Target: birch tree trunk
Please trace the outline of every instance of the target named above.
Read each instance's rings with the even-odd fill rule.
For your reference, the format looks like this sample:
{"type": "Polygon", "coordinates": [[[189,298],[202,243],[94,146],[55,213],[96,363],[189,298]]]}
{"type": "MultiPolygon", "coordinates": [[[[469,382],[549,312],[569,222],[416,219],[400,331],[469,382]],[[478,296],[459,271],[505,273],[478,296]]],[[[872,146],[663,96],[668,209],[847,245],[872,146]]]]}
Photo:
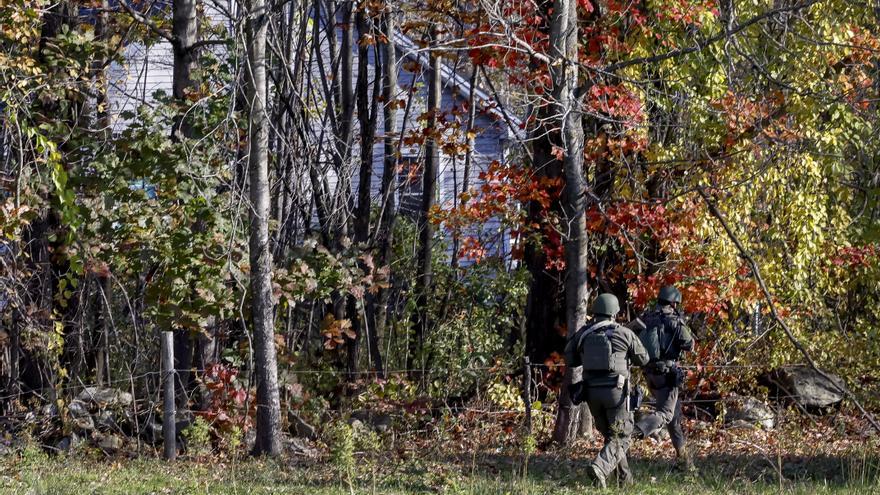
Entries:
{"type": "Polygon", "coordinates": [[[272,262],[269,240],[270,197],[268,171],[268,131],[266,105],[267,98],[266,73],[266,38],[268,9],[265,0],[248,0],[246,22],[248,66],[245,70],[247,74],[247,96],[249,112],[248,155],[250,208],[250,284],[256,383],[257,387],[256,440],[253,453],[276,456],[281,453],[280,429],[281,421],[275,343],[271,278],[272,262]]]}

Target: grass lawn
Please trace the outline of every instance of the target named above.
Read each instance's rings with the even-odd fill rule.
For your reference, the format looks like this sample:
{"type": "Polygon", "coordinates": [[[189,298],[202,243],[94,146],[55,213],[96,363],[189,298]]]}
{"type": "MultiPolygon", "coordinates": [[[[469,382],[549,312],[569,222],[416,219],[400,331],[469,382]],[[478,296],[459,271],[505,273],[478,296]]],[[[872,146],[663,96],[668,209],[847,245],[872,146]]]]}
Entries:
{"type": "MultiPolygon", "coordinates": [[[[324,461],[210,460],[181,460],[170,464],[158,459],[146,458],[133,459],[101,458],[95,455],[53,456],[31,449],[19,454],[6,456],[0,462],[0,493],[77,495],[92,494],[278,494],[282,493],[320,495],[445,493],[450,494],[533,494],[574,495],[594,492],[585,479],[584,460],[564,455],[541,454],[530,460],[528,477],[524,478],[514,473],[521,472],[521,460],[507,457],[465,456],[433,461],[412,457],[407,460],[383,462],[382,458],[360,462],[351,486],[324,461]]],[[[788,460],[782,485],[768,459],[746,458],[700,458],[700,475],[688,476],[672,472],[670,460],[637,458],[630,460],[638,483],[625,489],[609,489],[604,493],[693,494],[722,493],[726,494],[763,493],[809,494],[840,493],[880,493],[876,468],[845,459],[824,459],[788,460]]]]}

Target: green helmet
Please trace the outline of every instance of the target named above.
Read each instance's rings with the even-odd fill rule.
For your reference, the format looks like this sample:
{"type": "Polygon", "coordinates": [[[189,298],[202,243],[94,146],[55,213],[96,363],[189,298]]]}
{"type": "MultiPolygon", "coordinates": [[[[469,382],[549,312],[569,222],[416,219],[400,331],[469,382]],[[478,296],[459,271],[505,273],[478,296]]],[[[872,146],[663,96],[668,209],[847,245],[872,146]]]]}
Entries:
{"type": "Polygon", "coordinates": [[[601,315],[613,317],[620,311],[619,301],[615,295],[608,293],[600,294],[592,305],[592,315],[601,315]]]}
{"type": "Polygon", "coordinates": [[[676,287],[672,286],[665,286],[659,290],[658,297],[658,301],[662,303],[680,303],[682,298],[680,291],[676,287]]]}

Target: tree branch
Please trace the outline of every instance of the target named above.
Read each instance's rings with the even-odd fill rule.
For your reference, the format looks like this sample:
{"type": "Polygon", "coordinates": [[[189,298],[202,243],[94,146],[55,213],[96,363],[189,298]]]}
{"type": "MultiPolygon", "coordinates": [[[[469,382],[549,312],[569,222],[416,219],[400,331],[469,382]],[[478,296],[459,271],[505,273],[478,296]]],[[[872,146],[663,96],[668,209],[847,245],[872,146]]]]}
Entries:
{"type": "MultiPolygon", "coordinates": [[[[770,18],[782,13],[796,11],[808,8],[823,0],[807,0],[790,6],[769,10],[732,27],[727,28],[690,46],[677,49],[664,53],[647,57],[642,57],[626,60],[599,68],[595,67],[586,67],[587,70],[610,75],[621,69],[635,65],[650,64],[700,51],[719,41],[729,38],[765,19],[770,18]]],[[[578,87],[578,96],[586,92],[586,85],[578,87]]]]}
{"type": "Polygon", "coordinates": [[[788,325],[779,315],[772,297],[760,273],[759,267],[753,257],[748,253],[743,245],[733,232],[723,215],[703,188],[699,186],[696,189],[706,204],[712,216],[716,218],[726,233],[729,239],[733,242],[741,257],[749,263],[753,276],[760,287],[773,319],[780,325],[788,339],[804,358],[811,368],[824,378],[843,395],[851,400],[876,430],[880,433],[880,426],[872,415],[866,410],[845,385],[838,385],[828,374],[821,370],[803,345],[796,337],[788,325]]]}
{"type": "Polygon", "coordinates": [[[126,0],[120,0],[119,3],[126,12],[136,21],[146,26],[157,35],[174,45],[176,41],[172,35],[158,27],[155,23],[131,7],[126,0]]]}

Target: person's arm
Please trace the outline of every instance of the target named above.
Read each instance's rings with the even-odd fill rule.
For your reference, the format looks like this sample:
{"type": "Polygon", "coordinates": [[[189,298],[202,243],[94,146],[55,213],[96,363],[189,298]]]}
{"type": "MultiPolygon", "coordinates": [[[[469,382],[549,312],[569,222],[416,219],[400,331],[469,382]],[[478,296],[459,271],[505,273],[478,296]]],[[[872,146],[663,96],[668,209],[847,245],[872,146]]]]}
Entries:
{"type": "Polygon", "coordinates": [[[629,341],[628,358],[633,365],[640,366],[647,365],[650,359],[647,352],[640,340],[633,331],[629,331],[629,341]]]}
{"type": "Polygon", "coordinates": [[[691,332],[685,321],[682,319],[681,321],[678,338],[678,344],[679,348],[683,351],[689,351],[693,350],[694,340],[691,332]]]}
{"type": "Polygon", "coordinates": [[[581,331],[577,332],[567,341],[564,352],[565,363],[568,368],[574,368],[582,365],[580,353],[577,348],[581,335],[581,331]]]}

